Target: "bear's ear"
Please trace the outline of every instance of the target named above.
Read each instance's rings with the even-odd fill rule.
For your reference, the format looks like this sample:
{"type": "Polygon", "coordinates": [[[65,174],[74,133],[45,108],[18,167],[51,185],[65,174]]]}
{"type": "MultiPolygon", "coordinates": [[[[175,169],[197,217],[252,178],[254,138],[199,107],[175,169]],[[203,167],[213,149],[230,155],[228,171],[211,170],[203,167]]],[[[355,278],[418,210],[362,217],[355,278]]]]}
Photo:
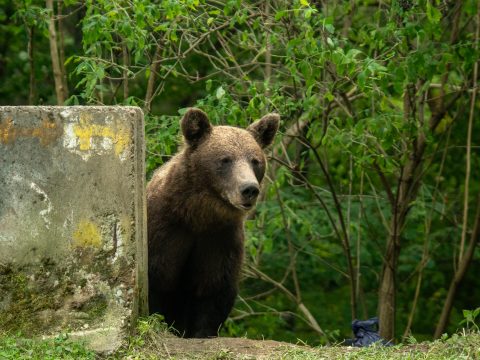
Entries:
{"type": "Polygon", "coordinates": [[[181,127],[183,135],[188,145],[192,146],[197,145],[207,137],[211,133],[212,127],[206,114],[201,110],[197,108],[190,108],[184,115],[181,121],[181,127]]]}
{"type": "Polygon", "coordinates": [[[262,148],[264,148],[271,144],[278,129],[280,120],[280,115],[272,113],[264,116],[259,120],[253,123],[247,127],[247,131],[251,133],[262,148]]]}

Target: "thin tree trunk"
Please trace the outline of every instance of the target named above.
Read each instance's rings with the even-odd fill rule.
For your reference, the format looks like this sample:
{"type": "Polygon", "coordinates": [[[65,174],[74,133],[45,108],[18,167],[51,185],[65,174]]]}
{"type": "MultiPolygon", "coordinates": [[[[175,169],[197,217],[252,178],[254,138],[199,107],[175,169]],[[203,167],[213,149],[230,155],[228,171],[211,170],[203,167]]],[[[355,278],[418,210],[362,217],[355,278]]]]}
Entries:
{"type": "Polygon", "coordinates": [[[350,2],[350,10],[349,8],[348,14],[346,14],[342,31],[342,36],[343,38],[347,38],[348,36],[348,31],[350,30],[353,18],[355,11],[355,2],[356,1],[352,0],[350,2]]]}
{"type": "Polygon", "coordinates": [[[28,55],[30,71],[29,84],[29,102],[28,100],[29,105],[34,105],[35,99],[35,75],[34,56],[33,43],[34,31],[34,27],[32,26],[27,26],[28,38],[28,55]]]}
{"type": "MultiPolygon", "coordinates": [[[[270,96],[270,85],[272,68],[271,63],[272,59],[271,55],[270,34],[268,31],[266,34],[265,43],[266,41],[265,47],[266,45],[265,54],[265,73],[266,93],[266,97],[270,96]]],[[[266,0],[268,1],[265,1],[265,22],[269,22],[270,12],[270,1],[266,0]]]]}
{"type": "Polygon", "coordinates": [[[393,340],[395,336],[396,296],[397,283],[396,278],[401,245],[401,236],[412,201],[416,198],[419,182],[418,175],[421,171],[423,163],[423,157],[424,149],[416,153],[410,159],[401,176],[398,193],[392,218],[390,228],[390,233],[387,244],[379,293],[379,309],[378,314],[380,321],[380,335],[387,340],[393,340]]]}
{"type": "Polygon", "coordinates": [[[128,99],[129,95],[129,83],[128,74],[129,60],[129,56],[128,49],[125,43],[122,46],[122,55],[124,68],[123,73],[123,96],[124,100],[128,99]]]}
{"type": "MultiPolygon", "coordinates": [[[[469,118],[468,123],[466,154],[466,171],[464,189],[464,203],[463,216],[461,240],[459,252],[459,263],[461,263],[464,252],[468,218],[469,194],[469,185],[471,169],[471,146],[473,123],[475,108],[477,89],[478,65],[478,61],[474,63],[473,74],[473,85],[472,83],[473,91],[471,97],[469,118]]],[[[480,33],[480,0],[477,5],[477,22],[474,46],[475,50],[477,50],[480,33]]]]}
{"type": "MultiPolygon", "coordinates": [[[[410,335],[411,328],[417,305],[420,293],[422,281],[423,279],[423,271],[424,267],[422,264],[418,275],[414,296],[410,313],[408,318],[407,325],[403,334],[402,338],[405,339],[410,335]]],[[[423,256],[421,261],[424,261],[423,256]]]]}
{"type": "Polygon", "coordinates": [[[151,108],[151,103],[153,99],[154,88],[156,79],[157,71],[159,64],[159,60],[160,56],[161,48],[160,44],[158,44],[155,51],[152,62],[150,66],[150,74],[148,80],[145,98],[145,103],[144,108],[145,112],[150,112],[151,108]]]}
{"type": "Polygon", "coordinates": [[[476,245],[480,240],[480,195],[477,201],[477,208],[475,218],[474,228],[469,241],[469,245],[466,252],[462,258],[461,262],[458,264],[458,268],[452,279],[440,317],[439,321],[435,330],[434,337],[436,339],[440,338],[446,329],[457,291],[458,287],[463,279],[468,267],[472,260],[476,245]]]}
{"type": "MultiPolygon", "coordinates": [[[[368,314],[367,313],[365,301],[364,302],[363,290],[361,286],[361,237],[362,233],[361,231],[361,227],[359,227],[358,230],[356,244],[356,294],[357,304],[361,304],[363,318],[367,318],[368,314]]],[[[361,170],[360,181],[360,185],[359,192],[360,196],[362,198],[364,190],[363,191],[364,185],[364,172],[365,171],[361,170]]],[[[358,219],[357,221],[360,225],[363,217],[363,206],[360,206],[358,213],[358,219]]]]}
{"type": "Polygon", "coordinates": [[[62,75],[59,58],[57,43],[57,35],[55,27],[54,15],[54,11],[53,0],[46,0],[46,7],[49,12],[48,29],[49,34],[50,52],[55,85],[56,96],[58,105],[63,105],[65,98],[65,92],[63,84],[62,75]]]}
{"type": "Polygon", "coordinates": [[[64,29],[62,16],[63,14],[63,0],[58,0],[57,7],[58,26],[59,42],[59,55],[60,69],[62,76],[62,81],[64,93],[64,99],[68,98],[68,90],[67,75],[65,67],[65,63],[64,34],[65,30],[64,29]]]}
{"type": "Polygon", "coordinates": [[[392,221],[391,229],[392,233],[389,238],[387,251],[385,255],[380,288],[379,291],[379,308],[378,313],[380,329],[380,334],[384,339],[393,340],[395,336],[396,295],[396,274],[398,257],[400,244],[399,223],[396,215],[394,215],[392,221]]]}

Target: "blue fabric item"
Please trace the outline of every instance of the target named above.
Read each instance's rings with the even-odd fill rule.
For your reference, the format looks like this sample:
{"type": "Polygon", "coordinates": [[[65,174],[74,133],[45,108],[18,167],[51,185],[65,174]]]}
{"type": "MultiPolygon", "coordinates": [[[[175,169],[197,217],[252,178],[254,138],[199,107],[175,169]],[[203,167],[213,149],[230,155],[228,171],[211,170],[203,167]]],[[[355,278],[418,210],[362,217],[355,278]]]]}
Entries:
{"type": "Polygon", "coordinates": [[[364,321],[358,320],[352,320],[352,329],[356,339],[350,339],[346,341],[347,345],[358,347],[366,347],[375,344],[385,346],[392,346],[392,343],[381,338],[378,333],[379,321],[377,317],[372,318],[364,321]]]}

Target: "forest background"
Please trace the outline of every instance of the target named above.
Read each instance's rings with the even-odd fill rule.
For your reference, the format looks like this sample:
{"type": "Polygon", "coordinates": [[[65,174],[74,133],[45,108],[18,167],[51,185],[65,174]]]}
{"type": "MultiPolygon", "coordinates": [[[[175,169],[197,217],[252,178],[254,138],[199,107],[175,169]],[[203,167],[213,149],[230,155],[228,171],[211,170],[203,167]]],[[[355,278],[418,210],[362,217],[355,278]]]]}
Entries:
{"type": "Polygon", "coordinates": [[[478,80],[480,2],[476,0],[365,0],[361,1],[305,0],[224,1],[184,0],[0,0],[0,105],[95,104],[139,105],[145,112],[147,144],[147,178],[177,150],[179,118],[188,106],[204,108],[214,123],[244,126],[268,112],[278,112],[282,118],[280,133],[269,154],[270,164],[262,200],[247,222],[246,262],[239,298],[222,334],[322,344],[349,337],[351,320],[380,316],[382,337],[399,341],[412,335],[421,341],[456,331],[465,315],[473,319],[480,304],[480,154],[478,80]]]}

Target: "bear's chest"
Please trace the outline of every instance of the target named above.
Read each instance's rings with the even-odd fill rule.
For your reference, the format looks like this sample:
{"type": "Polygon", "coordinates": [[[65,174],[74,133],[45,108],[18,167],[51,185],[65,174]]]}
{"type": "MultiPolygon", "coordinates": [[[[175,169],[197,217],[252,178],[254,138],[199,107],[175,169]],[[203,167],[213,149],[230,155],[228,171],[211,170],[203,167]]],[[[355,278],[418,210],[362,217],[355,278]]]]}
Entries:
{"type": "Polygon", "coordinates": [[[200,290],[204,290],[225,283],[236,283],[239,275],[241,266],[243,259],[243,231],[217,231],[217,232],[198,234],[193,238],[193,245],[185,266],[183,274],[194,287],[200,290]]]}

